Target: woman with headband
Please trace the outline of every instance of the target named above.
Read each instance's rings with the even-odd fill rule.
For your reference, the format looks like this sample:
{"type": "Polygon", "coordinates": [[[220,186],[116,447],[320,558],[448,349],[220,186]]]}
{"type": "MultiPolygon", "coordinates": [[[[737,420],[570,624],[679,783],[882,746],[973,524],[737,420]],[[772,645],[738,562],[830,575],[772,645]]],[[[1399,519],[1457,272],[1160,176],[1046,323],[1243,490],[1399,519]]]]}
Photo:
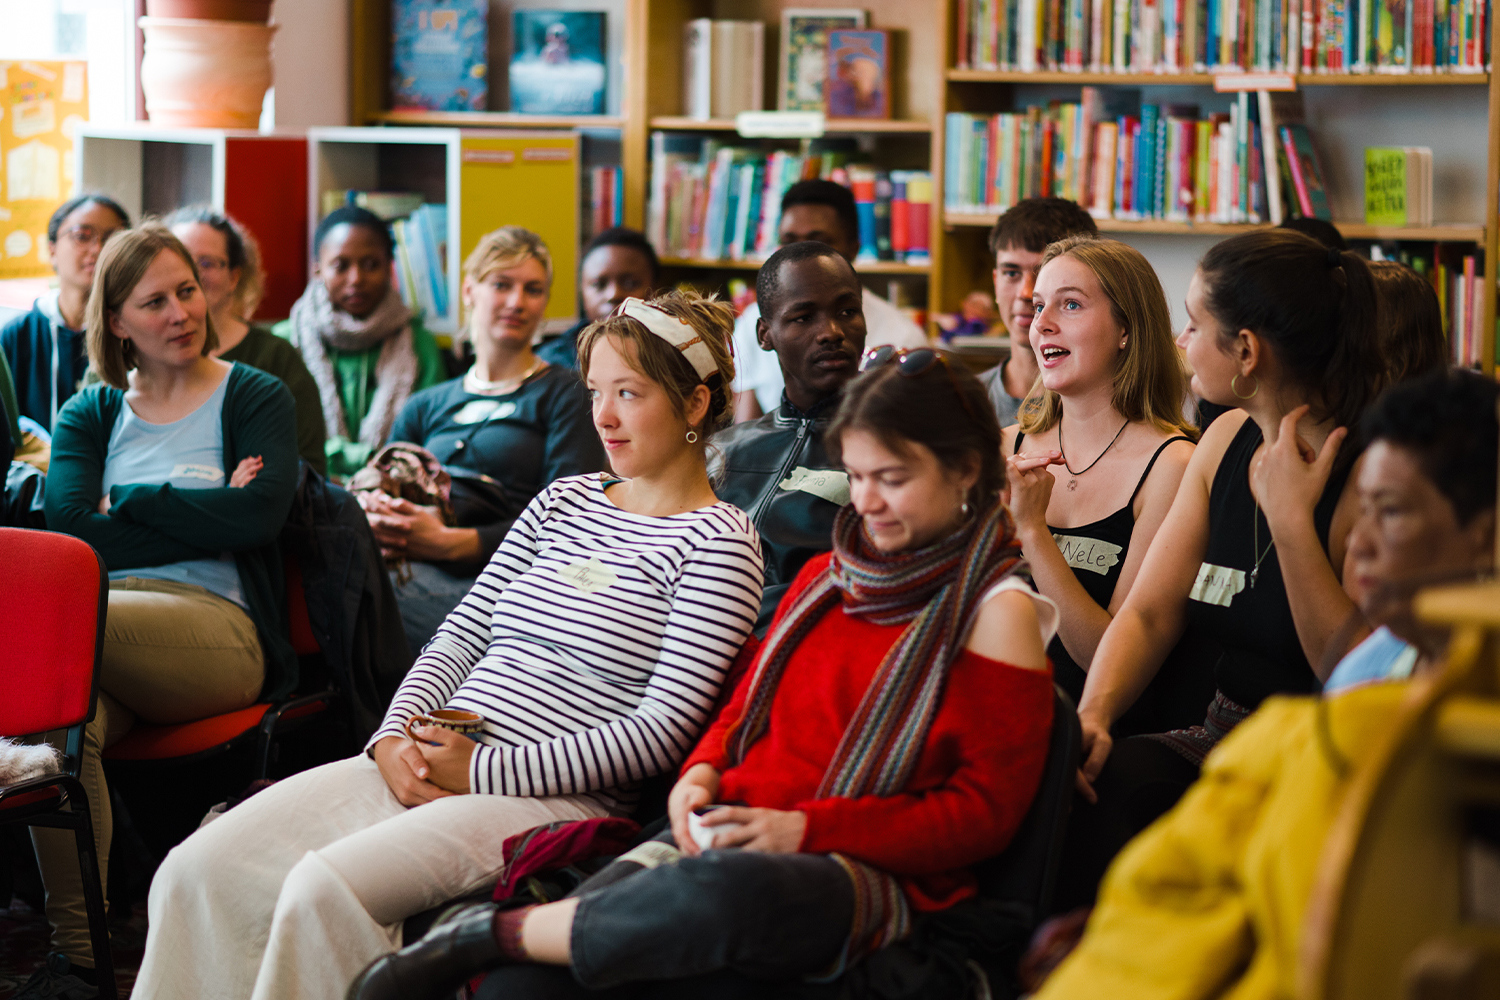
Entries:
{"type": "Polygon", "coordinates": [[[782,996],[774,984],[834,979],[862,958],[908,935],[919,916],[943,913],[978,894],[973,865],[1003,850],[1028,809],[1045,762],[1054,695],[1044,648],[1056,625],[1056,606],[1030,590],[1014,525],[999,495],[1005,476],[997,420],[979,380],[930,349],[899,351],[885,345],[866,354],[864,372],[848,384],[827,433],[829,451],[848,470],[851,499],[834,522],[832,551],[810,559],[787,592],[755,666],[693,752],[669,798],[670,830],[616,860],[563,901],[500,911],[491,903],[462,909],[416,945],[377,961],[350,992],[351,1000],[440,1000],[483,968],[505,965],[479,988],[478,998],[782,996]]]}
{"type": "Polygon", "coordinates": [[[404,918],[493,883],[503,864],[502,844],[516,833],[550,822],[626,814],[641,780],[676,768],[689,753],[719,693],[726,671],[755,622],[763,583],[758,536],[743,511],[716,499],[705,470],[705,440],[730,414],[732,312],[722,303],[675,291],[647,303],[634,298],[583,332],[580,364],[613,474],[562,477],[540,492],[512,528],[477,581],[412,667],[364,754],[285,779],[205,826],[172,852],[157,873],[150,896],[151,927],[137,988],[152,998],[253,997],[259,1000],[341,996],[362,967],[398,946],[404,918]],[[442,708],[471,712],[482,721],[472,738],[416,721],[442,708]]]}

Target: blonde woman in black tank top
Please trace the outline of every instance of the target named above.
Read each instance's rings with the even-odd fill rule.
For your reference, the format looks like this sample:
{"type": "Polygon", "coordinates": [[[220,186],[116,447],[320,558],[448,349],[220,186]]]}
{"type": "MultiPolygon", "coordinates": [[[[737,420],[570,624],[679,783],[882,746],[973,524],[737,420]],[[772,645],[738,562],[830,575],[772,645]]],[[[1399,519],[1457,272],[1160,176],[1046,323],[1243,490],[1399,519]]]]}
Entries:
{"type": "MultiPolygon", "coordinates": [[[[1011,510],[1038,589],[1060,606],[1060,631],[1049,649],[1057,682],[1076,700],[1082,695],[1086,673],[1098,643],[1135,582],[1147,550],[1166,516],[1195,446],[1181,415],[1188,383],[1172,339],[1169,308],[1157,276],[1141,253],[1123,243],[1092,237],[1072,237],[1049,246],[1036,279],[1030,341],[1043,371],[1021,410],[1020,423],[1005,430],[1011,510]]],[[[1211,685],[1173,677],[1174,687],[1191,686],[1202,708],[1212,693],[1211,685]]],[[[1198,672],[1206,678],[1213,663],[1210,657],[1198,672]]]]}

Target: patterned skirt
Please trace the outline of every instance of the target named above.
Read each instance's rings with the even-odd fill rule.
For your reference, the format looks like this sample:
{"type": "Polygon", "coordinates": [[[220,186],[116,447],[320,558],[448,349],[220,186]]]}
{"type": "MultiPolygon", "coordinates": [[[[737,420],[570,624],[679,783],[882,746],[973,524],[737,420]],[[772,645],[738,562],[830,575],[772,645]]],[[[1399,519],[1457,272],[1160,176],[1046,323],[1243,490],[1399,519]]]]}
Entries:
{"type": "Polygon", "coordinates": [[[1157,734],[1150,734],[1147,738],[1163,743],[1200,768],[1208,754],[1230,731],[1251,714],[1251,710],[1229,699],[1220,691],[1216,691],[1214,699],[1209,706],[1204,724],[1157,734]]]}

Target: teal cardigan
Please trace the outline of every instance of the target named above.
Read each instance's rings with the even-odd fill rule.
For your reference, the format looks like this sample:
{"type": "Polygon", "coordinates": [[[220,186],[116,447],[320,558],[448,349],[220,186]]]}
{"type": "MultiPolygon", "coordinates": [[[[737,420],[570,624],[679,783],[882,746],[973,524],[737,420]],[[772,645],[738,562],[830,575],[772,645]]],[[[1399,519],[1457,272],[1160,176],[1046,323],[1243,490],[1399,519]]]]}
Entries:
{"type": "Polygon", "coordinates": [[[61,409],[54,432],[46,498],[48,528],[78,537],[96,548],[110,572],[213,557],[226,550],[233,552],[249,614],[256,626],[267,664],[262,700],[275,700],[294,691],[298,681],[298,663],[289,639],[284,574],[278,539],[293,500],[299,471],[294,397],[280,379],[244,364],[235,364],[228,377],[222,412],[224,467],[227,476],[245,457],[261,455],[264,467],[248,486],[241,488],[177,489],[168,484],[125,484],[111,488],[109,515],[98,514],[108,443],[125,398],[123,391],[97,383],[78,392],[61,409]]]}

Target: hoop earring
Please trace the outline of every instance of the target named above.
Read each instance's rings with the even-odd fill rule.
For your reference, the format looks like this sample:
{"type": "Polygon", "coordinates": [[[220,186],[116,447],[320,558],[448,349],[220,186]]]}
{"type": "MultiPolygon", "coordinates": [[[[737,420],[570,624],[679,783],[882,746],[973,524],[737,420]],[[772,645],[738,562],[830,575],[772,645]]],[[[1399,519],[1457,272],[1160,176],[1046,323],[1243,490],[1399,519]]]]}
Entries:
{"type": "Polygon", "coordinates": [[[1231,378],[1231,390],[1236,397],[1242,399],[1249,399],[1254,397],[1258,392],[1259,386],[1257,377],[1253,375],[1248,376],[1255,380],[1255,386],[1249,394],[1242,394],[1238,389],[1236,385],[1237,381],[1240,376],[1237,374],[1231,378]]]}
{"type": "Polygon", "coordinates": [[[693,430],[688,430],[685,437],[688,444],[695,444],[699,440],[699,436],[697,432],[693,430]]]}

